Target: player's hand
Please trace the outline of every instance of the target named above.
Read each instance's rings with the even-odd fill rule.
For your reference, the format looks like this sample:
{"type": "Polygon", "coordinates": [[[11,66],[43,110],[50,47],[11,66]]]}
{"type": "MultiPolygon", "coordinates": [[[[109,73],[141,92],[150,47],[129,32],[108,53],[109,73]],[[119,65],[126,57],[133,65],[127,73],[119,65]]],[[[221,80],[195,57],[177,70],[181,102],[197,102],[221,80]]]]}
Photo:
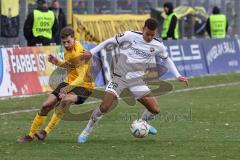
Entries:
{"type": "Polygon", "coordinates": [[[68,61],[69,63],[68,67],[75,68],[76,68],[83,65],[84,63],[89,61],[90,60],[92,56],[91,52],[87,51],[80,52],[80,55],[77,57],[75,57],[71,59],[68,61]]]}
{"type": "Polygon", "coordinates": [[[88,61],[90,60],[92,56],[91,52],[87,51],[83,51],[82,53],[81,51],[81,60],[88,61]]]}
{"type": "Polygon", "coordinates": [[[50,55],[52,54],[48,55],[48,61],[53,64],[57,64],[58,63],[58,59],[52,55],[50,55]]]}
{"type": "Polygon", "coordinates": [[[183,76],[179,76],[178,78],[177,76],[177,80],[181,82],[183,82],[187,85],[185,86],[189,86],[189,83],[187,78],[183,76]]]}
{"type": "Polygon", "coordinates": [[[65,87],[60,89],[59,98],[61,98],[61,99],[65,97],[67,95],[67,91],[65,87]]]}

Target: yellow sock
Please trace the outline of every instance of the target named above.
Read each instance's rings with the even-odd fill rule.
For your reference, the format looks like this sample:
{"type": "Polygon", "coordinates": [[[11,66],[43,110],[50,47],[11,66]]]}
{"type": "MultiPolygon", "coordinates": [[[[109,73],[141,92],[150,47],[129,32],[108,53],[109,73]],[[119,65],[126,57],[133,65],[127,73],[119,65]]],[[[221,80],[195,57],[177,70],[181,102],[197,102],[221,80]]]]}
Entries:
{"type": "Polygon", "coordinates": [[[48,116],[40,116],[37,112],[37,114],[34,119],[31,126],[29,134],[29,136],[33,137],[34,135],[40,127],[45,121],[47,117],[48,116]]]}
{"type": "Polygon", "coordinates": [[[47,133],[48,134],[52,131],[59,122],[61,119],[59,115],[55,112],[54,112],[50,121],[45,129],[44,129],[47,133]]]}

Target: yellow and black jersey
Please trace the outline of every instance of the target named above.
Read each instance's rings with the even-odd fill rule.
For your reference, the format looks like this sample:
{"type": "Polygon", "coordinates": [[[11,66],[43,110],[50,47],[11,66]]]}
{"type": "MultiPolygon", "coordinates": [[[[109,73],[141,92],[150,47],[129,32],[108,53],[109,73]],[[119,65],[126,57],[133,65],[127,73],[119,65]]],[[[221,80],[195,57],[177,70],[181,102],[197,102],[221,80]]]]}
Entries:
{"type": "Polygon", "coordinates": [[[73,50],[69,51],[66,50],[64,53],[64,61],[58,61],[57,66],[66,68],[67,70],[67,76],[65,80],[65,82],[69,84],[71,86],[80,86],[86,88],[93,89],[94,87],[94,81],[91,72],[90,60],[86,60],[80,56],[83,56],[84,47],[77,41],[75,41],[75,45],[73,50]]]}

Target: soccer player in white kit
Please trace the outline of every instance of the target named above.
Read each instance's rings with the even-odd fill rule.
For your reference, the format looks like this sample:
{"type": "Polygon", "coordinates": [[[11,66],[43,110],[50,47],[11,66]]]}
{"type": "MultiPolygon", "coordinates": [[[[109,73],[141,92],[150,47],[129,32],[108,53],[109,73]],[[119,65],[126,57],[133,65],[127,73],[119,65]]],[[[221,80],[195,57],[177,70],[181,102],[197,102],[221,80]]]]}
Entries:
{"type": "MultiPolygon", "coordinates": [[[[112,80],[108,84],[106,88],[105,93],[101,105],[94,110],[86,127],[78,137],[78,143],[85,143],[89,135],[92,130],[95,123],[99,121],[106,112],[110,109],[113,104],[119,97],[124,88],[128,88],[132,93],[136,100],[137,100],[147,108],[143,113],[141,117],[142,120],[148,121],[153,119],[155,115],[159,113],[160,109],[156,99],[151,93],[151,91],[148,87],[144,82],[142,78],[144,74],[146,67],[156,55],[160,56],[160,57],[165,65],[175,76],[180,82],[185,82],[188,86],[188,81],[186,77],[181,76],[172,60],[168,56],[166,49],[162,42],[154,38],[157,32],[158,25],[155,19],[149,18],[145,22],[142,32],[128,31],[124,33],[109,39],[101,43],[90,51],[92,55],[98,52],[109,44],[114,44],[119,46],[119,48],[124,48],[118,54],[117,62],[114,66],[112,73],[112,80]]],[[[154,135],[158,132],[153,126],[149,125],[149,133],[154,135]]]]}

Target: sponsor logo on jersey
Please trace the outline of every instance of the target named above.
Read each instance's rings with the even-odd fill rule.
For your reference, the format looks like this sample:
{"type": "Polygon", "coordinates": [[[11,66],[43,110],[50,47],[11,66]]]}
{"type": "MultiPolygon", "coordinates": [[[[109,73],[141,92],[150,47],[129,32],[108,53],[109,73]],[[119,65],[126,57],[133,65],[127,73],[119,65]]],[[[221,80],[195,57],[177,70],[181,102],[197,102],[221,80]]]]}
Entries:
{"type": "Polygon", "coordinates": [[[133,47],[130,48],[134,51],[135,54],[144,58],[151,58],[152,55],[148,53],[133,47]]]}

